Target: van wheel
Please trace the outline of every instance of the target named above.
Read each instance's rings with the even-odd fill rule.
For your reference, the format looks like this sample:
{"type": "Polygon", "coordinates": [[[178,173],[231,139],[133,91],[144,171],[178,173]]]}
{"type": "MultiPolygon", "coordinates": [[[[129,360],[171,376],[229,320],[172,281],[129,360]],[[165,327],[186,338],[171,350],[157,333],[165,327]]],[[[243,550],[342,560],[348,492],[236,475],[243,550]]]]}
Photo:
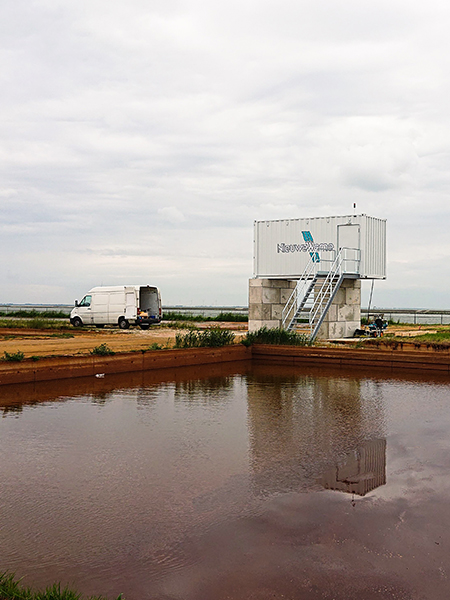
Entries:
{"type": "Polygon", "coordinates": [[[139,324],[139,327],[143,330],[148,330],[150,326],[149,324],[141,323],[143,324],[139,324]]]}
{"type": "Polygon", "coordinates": [[[82,321],[79,317],[75,317],[72,321],[72,325],[75,327],[81,327],[83,326],[83,322],[82,321]]]}
{"type": "Polygon", "coordinates": [[[130,326],[130,325],[127,319],[121,318],[118,323],[120,329],[124,329],[124,330],[129,328],[130,326]]]}

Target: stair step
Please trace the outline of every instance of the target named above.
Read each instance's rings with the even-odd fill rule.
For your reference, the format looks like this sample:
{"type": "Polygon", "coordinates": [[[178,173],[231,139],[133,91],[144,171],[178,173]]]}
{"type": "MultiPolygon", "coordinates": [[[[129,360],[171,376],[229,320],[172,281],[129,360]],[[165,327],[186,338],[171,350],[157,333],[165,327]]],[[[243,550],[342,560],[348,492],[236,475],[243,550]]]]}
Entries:
{"type": "Polygon", "coordinates": [[[337,257],[335,262],[331,271],[327,272],[323,271],[317,272],[313,275],[313,267],[310,265],[306,268],[302,277],[298,282],[287,303],[284,311],[286,315],[283,321],[287,326],[290,331],[294,330],[300,333],[305,333],[309,335],[311,340],[316,336],[318,327],[323,321],[333,298],[342,281],[342,276],[339,271],[340,265],[337,257]],[[308,323],[299,323],[304,319],[308,319],[308,323]],[[288,325],[285,321],[288,317],[290,321],[288,325]]]}

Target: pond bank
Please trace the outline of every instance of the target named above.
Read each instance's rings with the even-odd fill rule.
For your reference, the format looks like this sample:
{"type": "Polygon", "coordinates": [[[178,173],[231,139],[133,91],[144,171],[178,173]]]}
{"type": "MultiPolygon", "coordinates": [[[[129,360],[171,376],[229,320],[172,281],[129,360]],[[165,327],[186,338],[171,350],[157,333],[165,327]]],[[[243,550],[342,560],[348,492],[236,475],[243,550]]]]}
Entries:
{"type": "Polygon", "coordinates": [[[217,348],[196,348],[190,349],[123,352],[108,356],[91,355],[87,356],[66,356],[42,358],[36,361],[31,359],[20,362],[0,362],[0,385],[31,382],[46,381],[61,379],[92,376],[101,377],[108,374],[112,374],[212,364],[227,362],[242,361],[251,359],[251,349],[239,344],[217,348]]]}
{"type": "Polygon", "coordinates": [[[412,344],[394,348],[366,346],[361,348],[333,346],[327,347],[299,347],[258,345],[252,346],[252,359],[269,362],[273,364],[284,365],[298,365],[331,366],[341,368],[375,368],[385,371],[401,370],[426,371],[444,374],[450,374],[450,353],[446,350],[415,349],[412,344]]]}
{"type": "Polygon", "coordinates": [[[20,362],[0,361],[0,385],[93,376],[100,377],[111,374],[154,370],[252,360],[268,362],[279,365],[305,365],[379,369],[386,371],[398,370],[425,371],[450,375],[450,352],[413,349],[408,347],[387,349],[383,347],[376,348],[322,347],[305,347],[256,344],[250,347],[239,344],[217,348],[197,348],[187,349],[122,352],[109,356],[88,355],[74,356],[45,357],[38,360],[27,359],[20,362]]]}

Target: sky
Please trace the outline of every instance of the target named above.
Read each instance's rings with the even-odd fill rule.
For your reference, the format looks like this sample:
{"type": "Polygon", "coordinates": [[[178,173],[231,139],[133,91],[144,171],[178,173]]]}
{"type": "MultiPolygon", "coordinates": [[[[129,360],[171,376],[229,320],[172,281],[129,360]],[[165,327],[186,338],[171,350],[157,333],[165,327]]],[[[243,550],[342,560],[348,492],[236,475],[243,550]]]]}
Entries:
{"type": "MultiPolygon", "coordinates": [[[[450,308],[450,4],[443,1],[367,0],[279,0],[275,1],[121,0],[1,0],[0,11],[0,303],[72,303],[94,285],[147,284],[160,286],[164,305],[247,305],[249,280],[253,272],[253,221],[352,214],[354,202],[358,212],[387,220],[388,242],[387,281],[375,281],[372,304],[379,307],[450,308]]],[[[363,307],[369,295],[370,282],[363,285],[363,307]]]]}

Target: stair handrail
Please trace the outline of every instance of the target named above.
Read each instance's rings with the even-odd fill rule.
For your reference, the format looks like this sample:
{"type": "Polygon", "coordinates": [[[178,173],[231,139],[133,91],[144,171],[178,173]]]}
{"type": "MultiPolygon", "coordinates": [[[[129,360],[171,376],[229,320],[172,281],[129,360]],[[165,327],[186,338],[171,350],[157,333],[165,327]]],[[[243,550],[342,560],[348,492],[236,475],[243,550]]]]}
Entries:
{"type": "Polygon", "coordinates": [[[326,294],[329,290],[335,278],[341,274],[341,268],[343,260],[343,252],[344,248],[341,248],[338,253],[326,277],[317,293],[315,295],[314,304],[310,312],[309,320],[311,331],[312,331],[315,318],[322,305],[322,301],[326,294]]]}
{"type": "MultiPolygon", "coordinates": [[[[334,279],[335,286],[332,285],[333,281],[332,281],[330,287],[329,296],[325,295],[329,292],[324,293],[324,297],[326,298],[326,302],[322,302],[320,305],[321,311],[316,322],[312,321],[310,324],[310,342],[314,341],[336,294],[341,285],[344,278],[344,276],[342,273],[334,279]]],[[[318,311],[315,312],[314,319],[317,314],[318,311]]]]}
{"type": "Polygon", "coordinates": [[[302,274],[298,280],[296,285],[282,310],[282,316],[281,323],[283,329],[290,329],[300,302],[298,300],[301,296],[301,300],[303,300],[306,290],[307,283],[313,279],[316,274],[318,263],[316,260],[315,255],[311,255],[310,259],[307,264],[302,274]]]}
{"type": "Polygon", "coordinates": [[[311,284],[318,274],[326,276],[319,290],[313,292],[313,302],[309,310],[308,319],[311,338],[317,325],[315,325],[319,311],[321,311],[317,321],[324,320],[324,309],[330,297],[335,295],[341,277],[346,273],[354,275],[359,273],[361,254],[360,248],[341,247],[333,260],[327,260],[317,261],[316,256],[312,255],[289,297],[282,311],[281,326],[290,331],[299,310],[308,299],[311,284]],[[328,271],[319,269],[324,267],[323,262],[332,263],[328,271]],[[348,269],[346,264],[351,260],[353,268],[348,269]],[[355,257],[349,258],[347,255],[353,251],[355,257]]]}
{"type": "Polygon", "coordinates": [[[343,277],[346,273],[359,274],[360,261],[361,253],[360,249],[355,248],[341,247],[320,289],[314,296],[314,302],[309,314],[309,323],[311,336],[310,341],[313,341],[319,325],[325,316],[324,310],[332,301],[336,288],[340,286],[343,277]],[[355,269],[349,271],[344,267],[348,260],[354,261],[355,269]],[[347,256],[349,250],[355,252],[355,258],[351,259],[347,256]],[[321,311],[316,323],[315,323],[318,312],[321,311]],[[326,306],[324,300],[324,299],[326,299],[326,306]]]}

